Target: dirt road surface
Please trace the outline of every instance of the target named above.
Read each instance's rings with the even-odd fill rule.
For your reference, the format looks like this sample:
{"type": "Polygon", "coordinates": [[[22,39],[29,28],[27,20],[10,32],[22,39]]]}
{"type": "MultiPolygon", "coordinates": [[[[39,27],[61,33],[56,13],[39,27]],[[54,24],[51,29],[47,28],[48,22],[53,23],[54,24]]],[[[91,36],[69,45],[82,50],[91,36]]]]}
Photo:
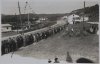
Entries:
{"type": "Polygon", "coordinates": [[[67,36],[63,37],[64,33],[63,31],[46,39],[40,41],[28,46],[20,48],[19,50],[14,53],[17,54],[23,57],[31,57],[39,59],[54,59],[56,57],[60,58],[58,59],[61,60],[65,61],[66,60],[67,52],[69,52],[71,57],[72,57],[73,62],[76,62],[76,60],[82,57],[90,59],[97,63],[99,62],[99,58],[98,60],[99,56],[99,36],[97,35],[96,34],[83,37],[71,37],[67,36]]]}

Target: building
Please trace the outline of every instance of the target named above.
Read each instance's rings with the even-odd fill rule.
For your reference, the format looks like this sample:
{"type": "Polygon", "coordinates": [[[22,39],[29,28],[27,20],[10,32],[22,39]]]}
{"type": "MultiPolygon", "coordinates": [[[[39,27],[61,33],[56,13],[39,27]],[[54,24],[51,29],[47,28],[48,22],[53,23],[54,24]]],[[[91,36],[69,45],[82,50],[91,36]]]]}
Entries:
{"type": "MultiPolygon", "coordinates": [[[[77,14],[71,14],[73,15],[69,15],[68,18],[68,22],[69,24],[73,24],[77,22],[82,22],[83,20],[83,16],[75,15],[77,14]]],[[[88,21],[90,19],[88,17],[84,16],[84,21],[88,21]]]]}
{"type": "Polygon", "coordinates": [[[70,24],[74,24],[74,21],[80,21],[80,19],[79,15],[73,14],[71,15],[69,15],[68,18],[68,23],[70,24]]]}
{"type": "Polygon", "coordinates": [[[1,31],[4,32],[8,32],[12,31],[12,25],[8,24],[1,24],[1,28],[2,26],[1,31]]]}
{"type": "MultiPolygon", "coordinates": [[[[84,21],[88,21],[89,19],[89,17],[84,16],[84,21]]],[[[83,17],[81,17],[80,20],[83,21],[83,17]]]]}
{"type": "Polygon", "coordinates": [[[47,20],[49,19],[45,17],[40,17],[42,18],[38,18],[40,19],[36,21],[36,23],[40,23],[49,22],[47,20]]]}
{"type": "Polygon", "coordinates": [[[48,19],[49,18],[43,17],[42,17],[38,19],[44,21],[48,19]]]}
{"type": "Polygon", "coordinates": [[[68,18],[68,16],[64,16],[61,18],[66,19],[68,18]]]}

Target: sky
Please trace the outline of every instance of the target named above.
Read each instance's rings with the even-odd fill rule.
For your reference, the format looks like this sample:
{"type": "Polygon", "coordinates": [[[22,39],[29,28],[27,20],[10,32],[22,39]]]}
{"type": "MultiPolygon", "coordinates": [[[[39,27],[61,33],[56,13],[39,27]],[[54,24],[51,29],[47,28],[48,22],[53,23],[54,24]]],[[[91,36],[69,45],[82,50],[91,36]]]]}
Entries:
{"type": "MultiPolygon", "coordinates": [[[[74,10],[78,9],[83,8],[83,4],[84,0],[3,0],[1,2],[1,13],[4,14],[12,14],[10,15],[17,13],[15,14],[19,14],[18,9],[18,1],[19,1],[21,9],[21,13],[23,13],[26,12],[24,13],[32,12],[32,9],[35,13],[40,14],[48,14],[63,13],[68,13],[74,10]],[[25,2],[27,1],[28,2],[31,8],[31,10],[28,6],[27,9],[25,10],[24,11],[25,7],[25,2]]],[[[98,4],[98,0],[94,0],[88,1],[90,0],[85,0],[86,4],[86,7],[96,5],[94,4],[98,4]]]]}

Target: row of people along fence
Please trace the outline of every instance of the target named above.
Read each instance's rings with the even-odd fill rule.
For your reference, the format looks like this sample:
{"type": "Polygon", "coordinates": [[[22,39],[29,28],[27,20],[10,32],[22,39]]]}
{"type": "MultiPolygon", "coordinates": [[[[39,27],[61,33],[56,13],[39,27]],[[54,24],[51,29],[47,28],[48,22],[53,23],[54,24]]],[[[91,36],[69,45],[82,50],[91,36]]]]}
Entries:
{"type": "Polygon", "coordinates": [[[19,48],[24,47],[30,45],[34,43],[36,43],[41,40],[44,39],[46,39],[51,36],[61,31],[65,28],[66,25],[64,24],[62,25],[56,25],[49,27],[46,28],[46,29],[39,31],[35,32],[37,33],[30,32],[23,35],[24,34],[20,35],[22,34],[15,36],[4,39],[2,39],[1,50],[1,55],[2,55],[12,52],[17,51],[19,48]]]}

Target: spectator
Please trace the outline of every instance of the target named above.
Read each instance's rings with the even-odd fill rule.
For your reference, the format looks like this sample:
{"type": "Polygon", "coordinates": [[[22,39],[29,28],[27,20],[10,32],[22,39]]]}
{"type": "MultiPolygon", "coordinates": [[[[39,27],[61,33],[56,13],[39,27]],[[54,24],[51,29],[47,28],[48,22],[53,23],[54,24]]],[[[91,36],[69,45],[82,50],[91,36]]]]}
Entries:
{"type": "Polygon", "coordinates": [[[58,59],[58,58],[53,59],[55,60],[54,63],[60,63],[58,59]]]}

